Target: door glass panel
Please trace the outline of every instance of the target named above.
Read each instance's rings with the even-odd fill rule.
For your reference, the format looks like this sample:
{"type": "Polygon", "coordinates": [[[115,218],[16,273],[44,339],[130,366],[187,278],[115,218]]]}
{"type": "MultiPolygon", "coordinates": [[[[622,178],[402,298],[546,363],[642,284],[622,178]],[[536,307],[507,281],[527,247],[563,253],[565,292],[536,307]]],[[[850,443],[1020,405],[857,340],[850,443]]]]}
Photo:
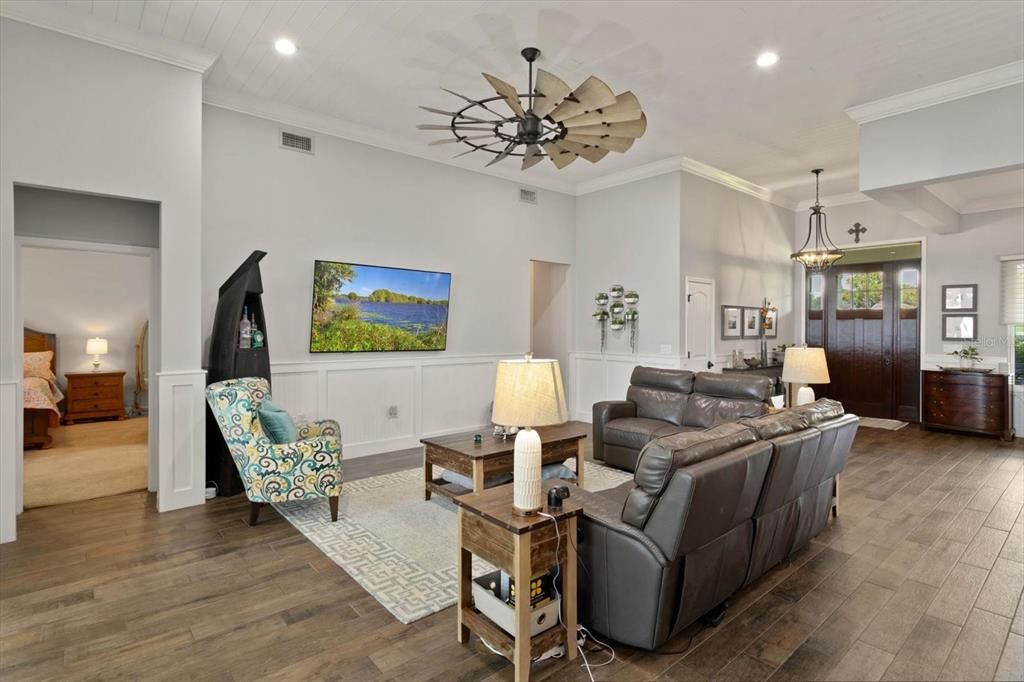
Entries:
{"type": "Polygon", "coordinates": [[[807,279],[807,311],[821,311],[822,308],[825,278],[823,274],[810,274],[807,279]]]}
{"type": "Polygon", "coordinates": [[[898,278],[900,307],[903,309],[917,309],[919,304],[920,274],[918,268],[907,268],[899,271],[898,278]]]}
{"type": "Polygon", "coordinates": [[[882,271],[872,272],[842,273],[837,276],[836,297],[836,305],[838,310],[880,310],[883,306],[883,275],[882,271]]]}

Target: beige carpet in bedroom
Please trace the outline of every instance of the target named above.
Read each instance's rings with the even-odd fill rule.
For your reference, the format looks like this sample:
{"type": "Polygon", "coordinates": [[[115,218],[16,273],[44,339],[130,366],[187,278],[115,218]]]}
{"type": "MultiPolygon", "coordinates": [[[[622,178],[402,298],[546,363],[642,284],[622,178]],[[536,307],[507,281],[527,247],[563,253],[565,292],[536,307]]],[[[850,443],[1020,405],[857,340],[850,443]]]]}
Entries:
{"type": "Polygon", "coordinates": [[[141,490],[147,488],[147,446],[148,418],[142,417],[118,421],[91,422],[53,428],[51,432],[55,443],[49,450],[25,450],[24,467],[24,508],[41,507],[141,490]]]}

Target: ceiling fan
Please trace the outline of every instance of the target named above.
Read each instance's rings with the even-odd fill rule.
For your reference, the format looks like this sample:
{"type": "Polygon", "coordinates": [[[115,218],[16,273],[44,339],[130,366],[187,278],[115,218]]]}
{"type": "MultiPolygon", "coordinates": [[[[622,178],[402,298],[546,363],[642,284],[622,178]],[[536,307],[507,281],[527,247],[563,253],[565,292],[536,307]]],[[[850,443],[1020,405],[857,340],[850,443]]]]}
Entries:
{"type": "Polygon", "coordinates": [[[627,151],[646,130],[646,118],[635,95],[629,91],[616,95],[601,79],[591,76],[575,89],[571,89],[563,80],[542,69],[537,69],[535,83],[533,63],[540,55],[540,49],[528,47],[520,52],[529,65],[529,85],[527,93],[518,93],[514,86],[487,73],[482,74],[497,96],[474,99],[447,89],[442,89],[467,103],[454,111],[422,106],[423,110],[451,118],[447,124],[420,124],[418,129],[450,131],[453,137],[433,141],[431,145],[462,143],[471,148],[455,156],[481,151],[494,154],[487,167],[510,157],[521,157],[523,171],[548,158],[559,170],[581,157],[595,164],[612,151],[620,153],[627,151]],[[501,100],[513,113],[507,116],[491,106],[501,100]]]}

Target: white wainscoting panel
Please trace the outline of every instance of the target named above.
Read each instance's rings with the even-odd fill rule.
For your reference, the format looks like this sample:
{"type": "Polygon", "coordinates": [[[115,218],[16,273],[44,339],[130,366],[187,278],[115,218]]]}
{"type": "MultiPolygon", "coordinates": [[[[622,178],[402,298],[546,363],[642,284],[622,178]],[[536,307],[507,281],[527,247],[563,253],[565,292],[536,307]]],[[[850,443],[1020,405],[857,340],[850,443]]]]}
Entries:
{"type": "Polygon", "coordinates": [[[21,478],[18,473],[22,455],[20,450],[18,435],[22,433],[21,388],[21,381],[2,381],[0,385],[0,425],[0,540],[0,543],[16,540],[16,524],[21,478]]]}
{"type": "Polygon", "coordinates": [[[326,373],[327,389],[327,400],[326,407],[328,415],[343,415],[343,440],[354,448],[372,443],[398,441],[415,437],[417,433],[415,421],[416,397],[416,366],[347,369],[331,369],[326,373]],[[397,406],[397,416],[392,418],[387,415],[390,406],[397,406]]]}
{"type": "Polygon", "coordinates": [[[206,371],[192,371],[157,373],[159,422],[160,482],[157,497],[157,509],[162,512],[205,503],[205,387],[206,371]]]}
{"type": "Polygon", "coordinates": [[[348,459],[419,446],[421,437],[470,430],[489,430],[496,364],[498,360],[517,356],[489,355],[460,355],[454,356],[365,360],[357,359],[280,363],[272,363],[273,394],[275,401],[300,420],[329,418],[337,420],[341,426],[344,459],[348,459]],[[388,417],[388,408],[397,406],[397,417],[388,417]]]}
{"type": "Polygon", "coordinates": [[[471,430],[490,422],[490,410],[493,399],[496,370],[495,361],[469,361],[457,364],[436,364],[424,365],[421,370],[422,392],[422,432],[427,436],[455,430],[471,430]]]}

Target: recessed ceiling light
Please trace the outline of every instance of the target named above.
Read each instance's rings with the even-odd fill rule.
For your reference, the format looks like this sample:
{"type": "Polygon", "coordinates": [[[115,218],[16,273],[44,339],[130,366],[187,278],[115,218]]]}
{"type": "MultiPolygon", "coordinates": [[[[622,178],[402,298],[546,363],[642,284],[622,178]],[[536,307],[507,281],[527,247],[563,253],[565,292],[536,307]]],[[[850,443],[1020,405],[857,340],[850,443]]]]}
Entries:
{"type": "Polygon", "coordinates": [[[774,65],[779,61],[779,57],[777,53],[772,51],[766,51],[759,55],[756,61],[757,65],[762,68],[768,68],[774,65]]]}
{"type": "Polygon", "coordinates": [[[291,39],[282,37],[275,41],[275,48],[280,54],[287,55],[292,55],[296,53],[298,49],[296,45],[291,39]]]}

